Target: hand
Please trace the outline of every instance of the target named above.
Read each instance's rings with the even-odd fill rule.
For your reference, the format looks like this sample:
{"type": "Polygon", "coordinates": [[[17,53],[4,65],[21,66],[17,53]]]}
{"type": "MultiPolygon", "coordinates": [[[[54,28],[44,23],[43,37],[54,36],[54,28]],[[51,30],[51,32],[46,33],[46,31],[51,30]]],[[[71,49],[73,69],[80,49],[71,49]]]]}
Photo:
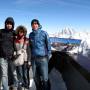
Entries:
{"type": "Polygon", "coordinates": [[[28,68],[30,68],[32,66],[30,61],[29,63],[28,61],[28,68]]]}
{"type": "Polygon", "coordinates": [[[52,55],[51,53],[48,57],[49,61],[51,59],[52,55]]]}

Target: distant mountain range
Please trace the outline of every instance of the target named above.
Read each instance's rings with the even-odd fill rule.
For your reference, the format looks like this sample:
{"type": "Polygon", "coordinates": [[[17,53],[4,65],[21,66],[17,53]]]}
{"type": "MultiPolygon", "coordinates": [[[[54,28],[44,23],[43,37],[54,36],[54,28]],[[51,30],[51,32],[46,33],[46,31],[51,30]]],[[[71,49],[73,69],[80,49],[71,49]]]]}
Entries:
{"type": "Polygon", "coordinates": [[[54,34],[50,34],[50,37],[54,37],[67,38],[80,39],[85,39],[89,37],[90,37],[90,32],[82,31],[78,31],[78,32],[73,29],[69,28],[65,28],[63,29],[61,30],[63,31],[52,33],[54,34]],[[83,38],[83,36],[84,36],[84,37],[83,38]]]}

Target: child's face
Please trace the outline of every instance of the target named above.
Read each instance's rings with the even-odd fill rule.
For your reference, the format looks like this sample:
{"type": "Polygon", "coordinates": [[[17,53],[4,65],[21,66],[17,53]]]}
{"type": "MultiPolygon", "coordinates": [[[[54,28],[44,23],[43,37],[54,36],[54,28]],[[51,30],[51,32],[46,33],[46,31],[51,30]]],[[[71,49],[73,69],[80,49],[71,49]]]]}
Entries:
{"type": "Polygon", "coordinates": [[[12,24],[11,23],[7,23],[6,26],[7,29],[10,30],[12,29],[12,24]]]}
{"type": "Polygon", "coordinates": [[[24,36],[24,33],[23,32],[19,32],[19,36],[24,36]]]}
{"type": "Polygon", "coordinates": [[[32,29],[34,30],[38,30],[39,26],[35,21],[32,25],[32,29]]]}

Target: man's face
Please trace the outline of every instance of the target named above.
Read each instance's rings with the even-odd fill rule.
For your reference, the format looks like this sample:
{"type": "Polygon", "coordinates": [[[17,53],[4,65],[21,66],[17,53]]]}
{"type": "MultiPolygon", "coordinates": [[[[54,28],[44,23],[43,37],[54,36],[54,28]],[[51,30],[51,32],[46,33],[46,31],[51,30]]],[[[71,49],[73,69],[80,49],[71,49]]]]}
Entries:
{"type": "Polygon", "coordinates": [[[6,26],[7,29],[10,30],[12,29],[12,24],[11,23],[7,23],[6,26]]]}
{"type": "Polygon", "coordinates": [[[34,30],[38,30],[39,26],[37,23],[38,22],[34,22],[32,25],[32,29],[34,30]]]}

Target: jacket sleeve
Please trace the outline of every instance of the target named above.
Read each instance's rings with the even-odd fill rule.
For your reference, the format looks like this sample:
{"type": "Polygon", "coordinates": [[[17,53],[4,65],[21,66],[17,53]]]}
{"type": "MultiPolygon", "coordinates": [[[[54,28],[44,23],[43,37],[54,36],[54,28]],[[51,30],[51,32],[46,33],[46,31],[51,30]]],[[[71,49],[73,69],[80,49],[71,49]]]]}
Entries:
{"type": "Polygon", "coordinates": [[[48,59],[50,59],[52,55],[51,52],[51,44],[49,36],[47,32],[45,34],[45,38],[46,46],[48,54],[48,59]]]}
{"type": "Polygon", "coordinates": [[[15,42],[16,40],[16,36],[17,38],[15,31],[13,31],[13,45],[15,53],[17,50],[15,42]]]}
{"type": "Polygon", "coordinates": [[[28,42],[27,49],[27,58],[28,64],[31,64],[31,51],[30,44],[28,42]]]}
{"type": "Polygon", "coordinates": [[[0,44],[2,40],[2,36],[1,38],[2,34],[1,36],[2,32],[1,31],[3,30],[0,30],[0,44]]]}
{"type": "Polygon", "coordinates": [[[29,45],[32,50],[31,38],[31,32],[29,35],[29,45]]]}

